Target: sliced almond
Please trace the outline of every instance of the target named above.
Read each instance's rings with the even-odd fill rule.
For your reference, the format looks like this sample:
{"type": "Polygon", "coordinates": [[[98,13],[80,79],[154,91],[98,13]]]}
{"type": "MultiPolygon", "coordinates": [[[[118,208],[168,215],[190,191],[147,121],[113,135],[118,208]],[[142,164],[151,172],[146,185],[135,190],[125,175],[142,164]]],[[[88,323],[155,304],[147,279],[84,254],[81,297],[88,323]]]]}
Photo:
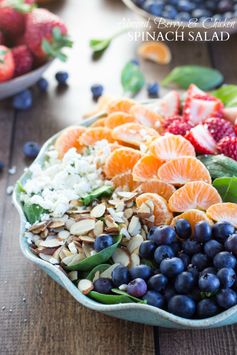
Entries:
{"type": "Polygon", "coordinates": [[[95,238],[87,236],[80,236],[80,240],[83,242],[90,243],[94,243],[95,242],[95,238]]]}
{"type": "Polygon", "coordinates": [[[99,221],[101,220],[97,221],[95,224],[94,231],[95,236],[98,236],[102,234],[104,230],[104,225],[103,221],[99,221]]]}
{"type": "Polygon", "coordinates": [[[29,232],[32,232],[34,234],[39,234],[39,233],[44,231],[47,227],[47,222],[45,221],[43,222],[41,222],[33,225],[29,228],[29,232]]]}
{"type": "Polygon", "coordinates": [[[115,222],[119,223],[123,223],[124,221],[123,217],[123,213],[121,212],[117,212],[112,208],[107,208],[108,211],[112,217],[114,221],[115,222]]]}
{"type": "Polygon", "coordinates": [[[140,234],[141,228],[141,224],[138,217],[134,216],[133,216],[130,222],[128,227],[128,231],[131,236],[137,236],[135,235],[140,234]]]}
{"type": "Polygon", "coordinates": [[[74,255],[70,255],[65,257],[62,259],[63,264],[68,265],[72,262],[74,257],[76,257],[74,255]]]}
{"type": "Polygon", "coordinates": [[[126,209],[125,209],[124,213],[124,217],[128,219],[130,219],[133,215],[134,212],[132,208],[128,208],[126,209]]]}
{"type": "Polygon", "coordinates": [[[77,248],[74,242],[72,242],[68,244],[68,248],[72,254],[77,254],[77,248]]]}
{"type": "Polygon", "coordinates": [[[71,234],[78,235],[83,235],[94,229],[95,225],[95,220],[91,219],[85,219],[83,220],[82,220],[73,224],[70,229],[71,234]]]}
{"type": "Polygon", "coordinates": [[[115,207],[116,207],[116,212],[123,212],[125,207],[125,205],[124,201],[120,201],[115,207]]]}
{"type": "Polygon", "coordinates": [[[134,254],[131,254],[131,258],[130,267],[132,267],[139,266],[140,264],[140,257],[136,254],[132,253],[134,254]]]}
{"type": "Polygon", "coordinates": [[[141,218],[148,218],[152,215],[152,211],[150,207],[145,203],[142,203],[140,207],[138,208],[137,213],[140,219],[141,218]]]}
{"type": "Polygon", "coordinates": [[[138,194],[137,192],[131,192],[123,191],[119,191],[118,190],[117,195],[120,197],[124,199],[124,201],[129,201],[135,198],[138,194]]]}
{"type": "Polygon", "coordinates": [[[114,262],[114,263],[118,263],[124,265],[124,266],[128,266],[130,262],[130,257],[127,252],[123,249],[119,248],[117,248],[114,253],[112,257],[112,258],[114,262]]]}
{"type": "Polygon", "coordinates": [[[40,238],[42,239],[46,239],[49,233],[48,229],[46,228],[44,231],[40,232],[40,238]]]}
{"type": "Polygon", "coordinates": [[[82,244],[82,248],[86,256],[87,257],[91,256],[91,252],[93,249],[91,245],[91,244],[84,242],[82,244]]]}
{"type": "Polygon", "coordinates": [[[102,217],[104,215],[106,208],[105,204],[101,203],[101,204],[96,205],[91,211],[90,213],[91,217],[98,218],[102,217]]]}
{"type": "Polygon", "coordinates": [[[111,234],[118,234],[119,232],[119,228],[117,227],[106,227],[105,230],[106,233],[111,234]]]}
{"type": "Polygon", "coordinates": [[[139,234],[131,238],[128,244],[127,248],[130,254],[132,254],[138,247],[138,250],[143,241],[143,239],[142,235],[139,235],[139,234]]]}
{"type": "Polygon", "coordinates": [[[66,230],[61,230],[63,231],[59,231],[58,236],[59,239],[63,240],[67,239],[70,235],[70,232],[66,230]]]}
{"type": "MultiPolygon", "coordinates": [[[[71,260],[67,265],[70,266],[76,265],[77,264],[86,257],[84,253],[78,253],[80,254],[73,255],[72,259],[71,260]]],[[[65,263],[64,259],[63,262],[64,263],[65,263]]]]}
{"type": "Polygon", "coordinates": [[[76,281],[78,278],[78,272],[76,271],[72,271],[68,273],[68,276],[71,281],[76,281]]]}
{"type": "Polygon", "coordinates": [[[72,255],[70,251],[65,247],[61,248],[63,249],[59,248],[61,249],[59,253],[59,256],[61,260],[64,259],[64,258],[72,255]]]}
{"type": "Polygon", "coordinates": [[[122,227],[120,231],[121,235],[123,235],[126,239],[130,240],[131,238],[130,234],[128,232],[127,228],[123,227],[122,227]]]}
{"type": "Polygon", "coordinates": [[[64,227],[65,223],[65,221],[61,220],[53,220],[48,224],[48,228],[52,229],[56,229],[59,228],[64,227]]]}
{"type": "Polygon", "coordinates": [[[84,295],[88,294],[91,290],[93,290],[94,287],[92,282],[91,281],[86,279],[81,279],[83,280],[80,280],[78,284],[78,288],[84,295]]]}
{"type": "Polygon", "coordinates": [[[105,218],[105,223],[108,228],[118,228],[118,224],[116,224],[111,215],[107,215],[105,218]]]}
{"type": "Polygon", "coordinates": [[[58,264],[58,260],[54,258],[50,255],[45,254],[41,253],[39,253],[39,257],[45,261],[46,261],[54,265],[54,264],[58,264]]]}
{"type": "Polygon", "coordinates": [[[75,223],[74,219],[70,218],[65,222],[65,225],[68,231],[69,229],[70,231],[71,226],[75,223]]]}
{"type": "Polygon", "coordinates": [[[42,240],[39,242],[39,246],[49,248],[54,248],[62,245],[63,243],[63,242],[55,238],[53,239],[49,239],[47,238],[46,240],[42,240]]]}
{"type": "Polygon", "coordinates": [[[121,264],[118,263],[116,263],[112,265],[107,269],[100,274],[100,277],[105,278],[110,278],[111,280],[112,276],[112,273],[115,268],[121,264]]]}
{"type": "Polygon", "coordinates": [[[127,284],[123,284],[118,287],[121,291],[127,291],[128,284],[127,286],[127,284]]]}

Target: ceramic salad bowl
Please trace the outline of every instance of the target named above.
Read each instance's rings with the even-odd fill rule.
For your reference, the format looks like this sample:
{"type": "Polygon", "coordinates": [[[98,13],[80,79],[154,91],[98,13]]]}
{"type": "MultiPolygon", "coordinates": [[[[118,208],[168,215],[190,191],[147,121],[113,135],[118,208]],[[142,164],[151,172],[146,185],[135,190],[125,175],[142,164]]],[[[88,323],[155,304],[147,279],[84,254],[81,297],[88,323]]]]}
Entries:
{"type": "MultiPolygon", "coordinates": [[[[39,258],[32,253],[26,239],[23,236],[26,230],[26,220],[20,200],[19,192],[16,186],[14,193],[13,199],[20,216],[20,231],[19,235],[20,239],[20,247],[25,257],[37,265],[43,270],[52,278],[63,287],[81,304],[95,311],[101,312],[109,316],[145,324],[173,328],[186,328],[190,329],[207,328],[213,328],[228,325],[237,322],[237,305],[217,315],[210,318],[199,320],[191,320],[182,318],[155,307],[144,304],[129,303],[125,304],[103,305],[93,300],[82,294],[66,275],[65,273],[55,266],[39,258]]],[[[46,152],[49,146],[52,145],[61,132],[50,138],[43,146],[38,156],[32,165],[36,164],[43,164],[46,152]]],[[[89,126],[99,118],[99,114],[81,123],[82,126],[89,126]]],[[[29,178],[29,172],[25,172],[20,178],[20,182],[24,185],[25,181],[29,178]]]]}

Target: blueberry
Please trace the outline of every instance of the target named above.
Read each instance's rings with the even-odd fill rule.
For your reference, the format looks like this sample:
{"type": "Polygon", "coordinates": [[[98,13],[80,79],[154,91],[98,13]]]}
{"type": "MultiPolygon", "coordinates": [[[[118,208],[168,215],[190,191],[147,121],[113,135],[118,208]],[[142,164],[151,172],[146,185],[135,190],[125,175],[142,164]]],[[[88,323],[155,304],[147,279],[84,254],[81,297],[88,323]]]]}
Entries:
{"type": "Polygon", "coordinates": [[[44,78],[42,78],[37,81],[37,85],[40,91],[45,92],[47,91],[49,85],[48,81],[44,78]]]}
{"type": "Polygon", "coordinates": [[[229,236],[225,243],[225,249],[231,252],[236,256],[237,256],[237,234],[232,234],[234,235],[229,236]]]}
{"type": "Polygon", "coordinates": [[[217,277],[219,278],[220,282],[222,288],[228,288],[232,287],[235,282],[236,278],[236,274],[234,270],[231,268],[221,268],[217,273],[217,277]]]}
{"type": "Polygon", "coordinates": [[[13,101],[12,102],[13,108],[20,110],[25,110],[29,109],[32,105],[32,94],[30,90],[27,89],[19,93],[13,97],[13,101]]]}
{"type": "Polygon", "coordinates": [[[0,160],[0,172],[2,172],[5,166],[4,162],[0,160]]]}
{"type": "Polygon", "coordinates": [[[111,235],[107,234],[103,234],[101,235],[96,237],[94,244],[94,249],[98,252],[106,248],[111,246],[113,243],[113,237],[111,235]]]}
{"type": "Polygon", "coordinates": [[[159,84],[155,82],[153,83],[149,83],[147,87],[148,96],[152,98],[157,98],[159,95],[159,84]]]}
{"type": "Polygon", "coordinates": [[[147,239],[150,240],[154,239],[153,238],[153,236],[155,232],[157,227],[156,226],[152,226],[154,227],[151,227],[147,235],[147,239]]]}
{"type": "Polygon", "coordinates": [[[184,252],[189,255],[192,255],[201,252],[202,248],[200,243],[199,243],[195,240],[188,239],[184,241],[182,245],[183,247],[184,252]]]}
{"type": "Polygon", "coordinates": [[[192,318],[195,313],[196,309],[196,306],[194,301],[192,298],[185,295],[175,295],[169,300],[168,305],[168,310],[169,312],[181,317],[186,318],[192,318]]]}
{"type": "Polygon", "coordinates": [[[35,142],[29,141],[31,142],[26,142],[23,147],[23,152],[26,157],[29,158],[33,159],[36,158],[41,148],[39,144],[35,142]]]}
{"type": "Polygon", "coordinates": [[[190,292],[194,286],[195,284],[195,279],[191,272],[184,271],[177,276],[175,280],[175,288],[177,292],[178,293],[182,294],[186,294],[190,292]]]}
{"type": "Polygon", "coordinates": [[[205,221],[201,221],[197,223],[196,223],[194,227],[194,239],[199,242],[202,243],[206,242],[210,240],[212,236],[212,229],[210,225],[205,221]]]}
{"type": "Polygon", "coordinates": [[[221,253],[216,254],[213,260],[213,262],[214,266],[218,269],[220,269],[225,267],[232,268],[234,269],[236,264],[236,259],[231,253],[226,251],[219,252],[221,253]]]}
{"type": "Polygon", "coordinates": [[[162,245],[158,247],[157,247],[154,254],[154,259],[157,264],[160,265],[161,261],[167,258],[170,258],[174,256],[174,253],[170,246],[166,245],[162,245]]]}
{"type": "Polygon", "coordinates": [[[208,267],[204,269],[200,272],[200,276],[205,275],[203,274],[210,273],[216,275],[217,271],[215,267],[211,266],[208,267]]]}
{"type": "Polygon", "coordinates": [[[128,294],[129,294],[135,297],[140,297],[144,296],[147,291],[147,286],[146,282],[142,279],[141,278],[137,278],[129,282],[127,289],[128,294]]]}
{"type": "Polygon", "coordinates": [[[132,59],[131,62],[133,64],[139,66],[139,60],[137,59],[132,59]]]}
{"type": "Polygon", "coordinates": [[[148,292],[144,295],[143,300],[146,300],[148,305],[155,306],[153,307],[163,308],[164,304],[164,298],[159,292],[153,291],[146,291],[148,292]]]}
{"type": "Polygon", "coordinates": [[[169,245],[173,251],[175,255],[178,254],[179,250],[180,252],[182,248],[182,244],[178,241],[175,241],[169,245]]]}
{"type": "Polygon", "coordinates": [[[127,267],[126,267],[122,265],[118,265],[114,270],[113,268],[112,274],[112,278],[113,284],[117,287],[118,287],[123,284],[128,284],[130,280],[130,275],[127,267]]]}
{"type": "Polygon", "coordinates": [[[195,6],[193,3],[187,0],[181,0],[179,1],[178,2],[178,10],[180,11],[184,11],[189,12],[193,10],[194,10],[195,6]]]}
{"type": "Polygon", "coordinates": [[[97,100],[100,96],[102,96],[104,89],[102,85],[100,84],[95,84],[91,86],[91,90],[93,97],[93,99],[97,100]]]}
{"type": "Polygon", "coordinates": [[[178,253],[178,257],[183,261],[185,269],[187,268],[187,267],[190,263],[190,258],[187,254],[182,251],[178,253]]]}
{"type": "Polygon", "coordinates": [[[111,291],[113,287],[113,283],[112,283],[111,279],[107,278],[98,278],[94,283],[94,290],[97,292],[105,294],[109,294],[111,291]]]}
{"type": "Polygon", "coordinates": [[[167,225],[163,225],[165,226],[160,226],[156,227],[154,231],[151,236],[151,240],[155,242],[155,243],[159,245],[164,244],[170,244],[175,241],[176,235],[174,228],[171,227],[167,225]]]}
{"type": "Polygon", "coordinates": [[[176,294],[176,290],[171,286],[168,286],[163,292],[164,298],[167,302],[176,294]]]}
{"type": "Polygon", "coordinates": [[[55,77],[57,81],[60,85],[64,85],[66,84],[69,77],[69,74],[65,71],[60,71],[56,73],[55,77]]]}
{"type": "Polygon", "coordinates": [[[218,305],[223,308],[226,309],[227,309],[235,305],[236,305],[237,301],[237,296],[235,291],[229,288],[228,289],[224,289],[220,290],[220,291],[216,296],[216,300],[218,305]]]}
{"type": "Polygon", "coordinates": [[[191,261],[192,265],[197,266],[195,267],[199,270],[197,271],[201,271],[208,266],[208,258],[205,254],[201,253],[198,253],[193,255],[191,261]]]}
{"type": "Polygon", "coordinates": [[[214,316],[218,313],[219,310],[217,304],[211,299],[202,299],[197,305],[197,314],[199,318],[206,318],[214,316]]]}
{"type": "Polygon", "coordinates": [[[157,274],[153,276],[148,280],[148,288],[152,289],[156,291],[161,291],[165,289],[168,283],[168,279],[165,275],[161,274],[157,274]]]}
{"type": "Polygon", "coordinates": [[[235,229],[233,225],[227,222],[223,222],[218,222],[214,225],[212,229],[213,231],[213,235],[216,240],[222,243],[223,241],[224,243],[226,239],[235,232],[235,229]]]}
{"type": "Polygon", "coordinates": [[[158,3],[156,3],[152,1],[150,2],[145,4],[144,6],[144,10],[155,16],[159,16],[158,17],[162,15],[163,7],[163,5],[158,3]]]}
{"type": "Polygon", "coordinates": [[[183,239],[187,239],[187,238],[191,237],[192,231],[191,225],[190,224],[188,220],[184,219],[178,219],[175,226],[176,232],[179,237],[179,238],[183,239]]]}
{"type": "Polygon", "coordinates": [[[201,291],[209,293],[215,293],[220,287],[220,282],[217,276],[213,274],[209,273],[203,274],[205,275],[200,276],[198,284],[201,291]]]}
{"type": "Polygon", "coordinates": [[[147,241],[142,242],[139,249],[139,254],[141,258],[150,259],[152,259],[154,255],[154,252],[156,248],[157,247],[155,243],[149,240],[145,240],[147,241]]]}
{"type": "Polygon", "coordinates": [[[160,265],[160,270],[165,276],[170,277],[174,277],[184,271],[184,266],[183,262],[180,258],[174,257],[171,258],[163,260],[160,265]]]}
{"type": "Polygon", "coordinates": [[[215,255],[223,250],[223,248],[222,244],[217,241],[213,239],[204,244],[204,251],[206,255],[210,258],[214,258],[215,255]]]}
{"type": "Polygon", "coordinates": [[[132,280],[137,279],[135,278],[140,278],[145,280],[149,279],[152,275],[152,268],[150,266],[146,265],[137,265],[139,266],[135,266],[130,269],[130,275],[132,280]]]}

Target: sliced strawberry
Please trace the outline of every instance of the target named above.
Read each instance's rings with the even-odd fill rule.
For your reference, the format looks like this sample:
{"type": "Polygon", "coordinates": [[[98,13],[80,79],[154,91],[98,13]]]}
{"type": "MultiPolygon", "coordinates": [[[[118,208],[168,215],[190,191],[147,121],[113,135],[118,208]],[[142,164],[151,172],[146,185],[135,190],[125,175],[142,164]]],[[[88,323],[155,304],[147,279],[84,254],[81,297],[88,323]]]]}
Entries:
{"type": "Polygon", "coordinates": [[[206,93],[200,89],[194,84],[191,84],[188,89],[187,91],[185,100],[189,99],[196,95],[206,95],[206,93]]]}
{"type": "Polygon", "coordinates": [[[169,93],[159,100],[158,100],[153,104],[149,106],[150,109],[166,118],[172,116],[176,115],[179,113],[180,109],[180,98],[179,93],[175,91],[174,91],[169,92],[169,93]]]}
{"type": "Polygon", "coordinates": [[[190,132],[184,137],[187,139],[192,143],[197,153],[206,154],[215,154],[216,152],[216,143],[212,136],[209,132],[206,126],[199,124],[190,130],[190,132]]]}

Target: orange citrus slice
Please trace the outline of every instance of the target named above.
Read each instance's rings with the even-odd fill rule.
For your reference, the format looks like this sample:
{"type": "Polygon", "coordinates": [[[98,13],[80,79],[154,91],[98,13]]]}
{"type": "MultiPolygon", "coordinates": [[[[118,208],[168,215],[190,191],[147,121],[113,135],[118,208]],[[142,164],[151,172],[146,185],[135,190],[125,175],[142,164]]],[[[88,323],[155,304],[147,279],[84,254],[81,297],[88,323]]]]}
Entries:
{"type": "Polygon", "coordinates": [[[171,212],[169,211],[168,206],[166,200],[162,197],[155,193],[144,193],[142,194],[136,198],[136,203],[137,207],[139,207],[144,203],[150,201],[153,203],[154,207],[154,215],[155,219],[154,224],[156,225],[169,224],[171,221],[173,216],[171,212]]]}
{"type": "Polygon", "coordinates": [[[138,55],[144,59],[150,60],[155,62],[159,64],[166,64],[170,63],[171,59],[171,54],[170,50],[167,45],[161,42],[155,42],[151,41],[153,42],[146,42],[140,45],[138,49],[138,55]]]}
{"type": "Polygon", "coordinates": [[[169,199],[176,190],[174,186],[157,179],[152,179],[152,180],[145,182],[142,183],[139,187],[139,191],[146,193],[146,192],[155,193],[161,196],[166,200],[168,201],[169,199]]]}
{"type": "Polygon", "coordinates": [[[130,172],[127,172],[120,174],[113,177],[111,181],[112,181],[115,187],[121,187],[126,190],[131,191],[135,190],[139,185],[139,182],[134,181],[133,178],[132,173],[130,172]]]}
{"type": "Polygon", "coordinates": [[[93,110],[84,114],[83,117],[86,118],[90,117],[97,114],[101,112],[107,111],[107,108],[110,102],[114,101],[114,97],[110,95],[103,95],[98,99],[97,103],[96,108],[93,110]]]}
{"type": "Polygon", "coordinates": [[[97,120],[92,124],[89,126],[93,128],[94,127],[104,127],[105,125],[105,119],[103,118],[101,118],[97,120]]]}
{"type": "Polygon", "coordinates": [[[128,98],[123,98],[125,99],[120,99],[114,100],[109,103],[107,107],[107,113],[109,114],[113,112],[122,112],[129,113],[129,112],[131,108],[135,103],[136,102],[128,98]]]}
{"type": "Polygon", "coordinates": [[[215,221],[225,221],[230,223],[236,227],[237,227],[237,204],[235,203],[230,203],[226,202],[228,203],[218,203],[213,205],[208,208],[207,212],[207,216],[215,221]]]}
{"type": "Polygon", "coordinates": [[[112,129],[116,127],[126,123],[135,122],[136,120],[132,115],[124,112],[114,112],[110,114],[105,118],[105,126],[108,128],[112,129]]]}
{"type": "Polygon", "coordinates": [[[119,140],[121,142],[138,147],[143,143],[147,143],[145,142],[152,137],[157,137],[160,135],[154,129],[145,127],[137,123],[127,123],[113,129],[112,136],[115,140],[119,140]]]}
{"type": "Polygon", "coordinates": [[[80,143],[87,146],[93,145],[97,142],[105,139],[106,140],[109,142],[114,142],[114,140],[112,137],[112,131],[109,129],[105,127],[95,127],[93,128],[89,128],[81,135],[80,139],[80,143]]]}
{"type": "Polygon", "coordinates": [[[189,209],[196,209],[207,210],[211,205],[222,202],[222,200],[219,194],[215,188],[211,185],[203,181],[193,181],[195,182],[190,182],[186,184],[175,192],[170,198],[168,203],[170,211],[177,212],[182,212],[189,209]]]}
{"type": "Polygon", "coordinates": [[[138,161],[135,165],[133,169],[133,177],[135,181],[145,181],[150,179],[157,178],[157,174],[159,167],[163,164],[160,160],[155,157],[151,155],[146,155],[141,158],[138,161]]]}
{"type": "Polygon", "coordinates": [[[141,153],[138,151],[134,149],[126,147],[125,147],[114,150],[111,154],[110,154],[106,160],[104,171],[106,175],[108,178],[112,178],[115,176],[132,170],[137,161],[141,158],[141,153]]]}
{"type": "Polygon", "coordinates": [[[150,148],[150,152],[159,159],[162,160],[167,160],[174,159],[181,156],[195,156],[195,150],[193,146],[190,142],[180,135],[167,134],[163,136],[158,138],[151,143],[150,148]]]}
{"type": "Polygon", "coordinates": [[[178,219],[184,219],[188,220],[191,225],[192,229],[193,230],[196,223],[197,223],[204,220],[210,224],[213,224],[212,220],[207,217],[206,213],[200,210],[192,209],[190,209],[181,214],[177,215],[179,216],[174,217],[171,223],[172,226],[175,226],[178,219]]]}
{"type": "Polygon", "coordinates": [[[211,177],[207,169],[204,164],[195,157],[188,156],[186,157],[181,157],[168,161],[161,166],[158,171],[158,178],[165,182],[179,186],[192,181],[203,181],[211,185],[211,177]]]}
{"type": "Polygon", "coordinates": [[[130,110],[130,114],[141,124],[147,127],[150,127],[155,129],[159,131],[161,129],[163,118],[157,113],[142,105],[136,104],[137,105],[133,105],[130,110]]]}
{"type": "Polygon", "coordinates": [[[62,159],[65,153],[71,148],[76,148],[79,153],[82,149],[84,145],[79,142],[79,137],[86,131],[86,127],[69,127],[63,131],[57,139],[55,143],[55,148],[58,153],[58,159],[62,159]]]}

